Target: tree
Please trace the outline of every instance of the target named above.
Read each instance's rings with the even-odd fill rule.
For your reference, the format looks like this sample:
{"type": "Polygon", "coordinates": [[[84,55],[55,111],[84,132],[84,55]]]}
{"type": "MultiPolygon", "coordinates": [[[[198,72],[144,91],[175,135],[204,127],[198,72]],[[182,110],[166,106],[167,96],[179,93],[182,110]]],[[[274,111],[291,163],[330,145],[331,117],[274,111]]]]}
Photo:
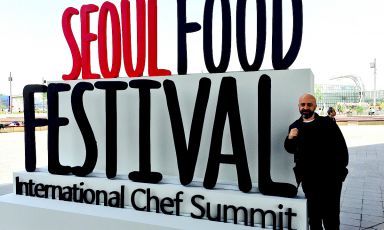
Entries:
{"type": "Polygon", "coordinates": [[[364,112],[364,107],[359,105],[360,106],[356,106],[356,112],[359,116],[360,115],[364,112]]]}
{"type": "Polygon", "coordinates": [[[314,88],[315,98],[318,100],[316,101],[323,102],[324,97],[323,94],[321,85],[315,85],[315,90],[314,88]]]}

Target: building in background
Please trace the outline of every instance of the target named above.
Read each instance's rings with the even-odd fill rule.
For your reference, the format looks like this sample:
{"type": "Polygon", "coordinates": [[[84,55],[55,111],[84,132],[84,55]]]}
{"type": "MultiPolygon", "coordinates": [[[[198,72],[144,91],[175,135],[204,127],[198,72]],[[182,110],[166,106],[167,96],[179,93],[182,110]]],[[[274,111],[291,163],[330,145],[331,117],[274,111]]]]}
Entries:
{"type": "Polygon", "coordinates": [[[12,97],[12,112],[15,113],[19,113],[24,112],[24,109],[23,96],[17,95],[13,96],[12,97]]]}
{"type": "MultiPolygon", "coordinates": [[[[376,93],[376,103],[379,104],[383,103],[384,101],[384,90],[377,90],[376,93]]],[[[365,102],[368,102],[366,103],[372,104],[373,102],[374,95],[374,91],[365,91],[365,102]]]]}
{"type": "Polygon", "coordinates": [[[5,95],[0,95],[0,112],[4,112],[3,113],[8,111],[9,107],[9,96],[5,95]]]}
{"type": "Polygon", "coordinates": [[[339,103],[353,104],[357,104],[361,102],[364,94],[364,92],[361,92],[359,88],[354,85],[336,85],[324,84],[315,85],[315,95],[317,99],[317,104],[322,108],[318,108],[320,109],[325,108],[326,109],[330,107],[336,107],[339,103]]]}
{"type": "Polygon", "coordinates": [[[330,107],[334,107],[337,112],[349,114],[353,113],[360,114],[365,114],[369,109],[379,111],[383,109],[384,105],[384,90],[376,90],[376,106],[373,106],[374,91],[367,91],[361,79],[358,77],[351,75],[342,76],[333,78],[325,84],[315,84],[314,92],[317,99],[318,108],[319,112],[325,115],[324,112],[330,107]]]}
{"type": "MultiPolygon", "coordinates": [[[[35,111],[38,112],[47,112],[47,98],[46,93],[37,93],[34,95],[35,105],[35,111]]],[[[21,95],[12,95],[12,113],[20,113],[24,112],[24,105],[23,96],[21,95]]],[[[9,113],[10,109],[9,110],[10,102],[10,96],[8,95],[1,95],[0,93],[0,113],[9,113]]]]}

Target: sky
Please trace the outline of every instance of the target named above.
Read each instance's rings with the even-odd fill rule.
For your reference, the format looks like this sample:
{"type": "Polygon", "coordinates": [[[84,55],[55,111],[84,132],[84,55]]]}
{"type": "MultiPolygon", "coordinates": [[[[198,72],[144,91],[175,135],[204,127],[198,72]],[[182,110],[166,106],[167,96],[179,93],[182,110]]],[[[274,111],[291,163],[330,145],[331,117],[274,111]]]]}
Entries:
{"type": "MultiPolygon", "coordinates": [[[[373,70],[369,65],[376,57],[377,63],[377,89],[384,89],[384,2],[380,0],[323,0],[319,1],[309,0],[302,0],[304,18],[302,44],[296,61],[291,65],[290,69],[311,68],[314,74],[316,83],[328,83],[330,78],[347,75],[353,75],[361,78],[368,90],[373,88],[373,70]]],[[[0,94],[9,94],[9,83],[8,78],[11,72],[13,78],[12,87],[13,94],[22,94],[23,87],[28,84],[41,84],[44,79],[48,81],[62,81],[62,74],[68,74],[72,68],[72,57],[62,31],[61,22],[62,14],[66,8],[71,7],[78,9],[85,4],[94,4],[100,7],[104,1],[98,0],[0,0],[1,4],[0,13],[0,94]]],[[[171,70],[173,74],[177,74],[177,0],[158,0],[158,53],[159,67],[171,70]]],[[[204,62],[202,39],[202,30],[188,35],[188,74],[207,72],[204,62]]],[[[255,25],[256,19],[255,1],[248,1],[246,19],[248,56],[252,56],[255,50],[256,29],[255,25]]],[[[260,70],[273,68],[271,62],[272,0],[267,0],[267,45],[264,60],[260,70]]],[[[213,31],[215,60],[218,64],[221,42],[220,1],[216,1],[214,8],[214,26],[213,31]]],[[[204,0],[188,0],[187,5],[187,21],[195,21],[203,25],[204,0]]],[[[288,47],[290,42],[292,22],[291,7],[291,0],[283,0],[284,14],[284,48],[288,47]]],[[[236,53],[235,31],[233,27],[232,34],[232,53],[230,65],[227,71],[242,71],[236,53]]],[[[95,41],[91,48],[92,72],[100,73],[97,56],[98,52],[95,41]]],[[[73,16],[72,25],[77,41],[80,42],[80,16],[73,16]]],[[[98,12],[91,15],[91,32],[97,33],[98,12]]],[[[230,0],[232,16],[232,27],[236,24],[235,19],[236,0],[230,0]]],[[[135,1],[131,1],[132,6],[131,15],[135,19],[135,1]]],[[[120,15],[120,0],[109,0],[118,7],[120,15]]],[[[123,66],[119,77],[126,77],[123,66]]],[[[135,21],[133,21],[133,33],[135,30],[135,21]]]]}

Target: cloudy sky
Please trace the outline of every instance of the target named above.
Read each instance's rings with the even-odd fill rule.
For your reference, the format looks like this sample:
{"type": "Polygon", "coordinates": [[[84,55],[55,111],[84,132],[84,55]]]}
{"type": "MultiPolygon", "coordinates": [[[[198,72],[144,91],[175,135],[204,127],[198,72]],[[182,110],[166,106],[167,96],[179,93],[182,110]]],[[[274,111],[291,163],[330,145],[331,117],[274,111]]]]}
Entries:
{"type": "MultiPolygon", "coordinates": [[[[304,14],[304,28],[302,45],[298,57],[290,69],[311,68],[318,83],[327,82],[329,78],[350,74],[360,77],[368,89],[373,88],[373,71],[369,65],[375,57],[377,61],[377,76],[378,88],[384,89],[384,2],[380,0],[323,0],[319,1],[309,0],[303,0],[304,14]]],[[[1,0],[0,17],[0,93],[9,94],[9,86],[8,77],[12,71],[14,94],[20,94],[25,84],[41,83],[43,78],[49,81],[60,81],[63,74],[68,74],[72,67],[72,57],[61,28],[61,20],[64,10],[70,6],[79,9],[82,5],[91,3],[101,6],[104,1],[91,0],[1,0]]],[[[173,74],[177,74],[177,20],[176,0],[158,0],[158,20],[159,32],[158,49],[159,67],[171,70],[173,74]]],[[[204,62],[202,39],[202,31],[188,35],[188,73],[194,73],[207,72],[204,62]]],[[[247,43],[248,53],[252,56],[255,49],[253,41],[256,37],[255,30],[255,1],[248,1],[247,14],[247,43]]],[[[187,5],[187,20],[203,24],[204,0],[188,0],[187,5]]],[[[263,64],[261,69],[271,69],[271,28],[272,14],[271,10],[272,0],[267,0],[267,46],[263,64]]],[[[221,40],[220,3],[216,1],[214,12],[215,16],[213,34],[215,40],[214,53],[217,58],[220,51],[221,40]]],[[[291,28],[292,22],[290,0],[283,0],[284,7],[285,47],[290,44],[291,28]]],[[[242,71],[236,56],[235,35],[232,31],[232,55],[228,71],[242,71]]],[[[95,42],[91,47],[92,61],[92,72],[100,73],[97,57],[97,46],[95,42]]],[[[72,27],[76,37],[79,42],[80,16],[74,16],[72,20],[72,27]]],[[[91,32],[97,33],[98,12],[91,15],[91,32]]],[[[232,25],[235,26],[235,18],[236,0],[230,0],[232,12],[232,25]]],[[[109,0],[120,9],[120,0],[109,0]]],[[[126,77],[123,67],[120,73],[120,77],[126,77]]],[[[132,16],[135,17],[134,4],[132,0],[132,16]]]]}

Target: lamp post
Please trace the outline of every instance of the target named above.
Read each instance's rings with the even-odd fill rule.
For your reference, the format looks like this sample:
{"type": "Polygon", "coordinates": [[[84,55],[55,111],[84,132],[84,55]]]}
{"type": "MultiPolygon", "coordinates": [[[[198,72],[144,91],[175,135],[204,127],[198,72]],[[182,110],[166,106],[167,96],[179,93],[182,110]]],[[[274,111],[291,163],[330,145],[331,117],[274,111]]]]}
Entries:
{"type": "MultiPolygon", "coordinates": [[[[43,109],[43,114],[45,111],[45,94],[44,96],[45,93],[42,94],[43,109]]],[[[46,83],[46,81],[43,76],[42,80],[42,84],[45,85],[46,83]]]]}
{"type": "Polygon", "coordinates": [[[370,64],[370,68],[373,68],[374,70],[374,82],[373,97],[373,106],[375,110],[376,102],[376,69],[377,71],[376,64],[376,58],[374,58],[374,62],[371,62],[370,64]]]}
{"type": "Polygon", "coordinates": [[[10,91],[9,106],[9,111],[12,115],[12,106],[13,108],[12,99],[12,79],[13,81],[12,76],[10,71],[10,74],[8,80],[10,84],[10,91]]]}

